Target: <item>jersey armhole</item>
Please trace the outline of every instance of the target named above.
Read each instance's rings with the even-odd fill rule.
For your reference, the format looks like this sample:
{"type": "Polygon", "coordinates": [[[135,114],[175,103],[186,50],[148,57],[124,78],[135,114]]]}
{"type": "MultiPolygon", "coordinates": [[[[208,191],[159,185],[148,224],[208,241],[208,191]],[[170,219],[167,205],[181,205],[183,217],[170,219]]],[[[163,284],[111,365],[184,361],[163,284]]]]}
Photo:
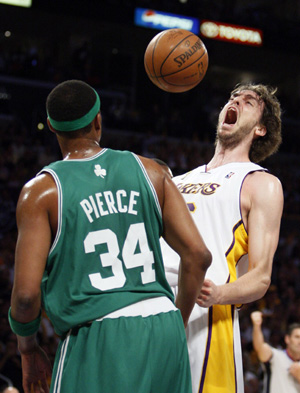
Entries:
{"type": "Polygon", "coordinates": [[[43,173],[49,173],[53,178],[55,182],[57,188],[58,194],[58,211],[57,224],[58,222],[56,234],[52,245],[49,252],[49,255],[53,252],[57,244],[60,237],[62,226],[62,206],[63,202],[62,193],[62,189],[60,181],[56,173],[51,169],[47,168],[48,169],[44,169],[37,174],[37,176],[43,173]]]}
{"type": "Polygon", "coordinates": [[[151,181],[145,168],[143,164],[139,158],[136,154],[132,153],[134,157],[138,163],[142,171],[147,182],[149,186],[155,201],[156,206],[158,210],[160,216],[162,219],[162,213],[157,194],[152,182],[151,181]]]}

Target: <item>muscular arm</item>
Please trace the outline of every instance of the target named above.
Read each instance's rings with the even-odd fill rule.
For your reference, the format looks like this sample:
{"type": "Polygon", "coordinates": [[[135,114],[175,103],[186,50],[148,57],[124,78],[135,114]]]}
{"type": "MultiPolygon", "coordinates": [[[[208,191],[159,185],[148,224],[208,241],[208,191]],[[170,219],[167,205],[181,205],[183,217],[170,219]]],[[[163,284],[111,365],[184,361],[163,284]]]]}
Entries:
{"type": "Polygon", "coordinates": [[[249,267],[248,272],[231,283],[218,286],[214,285],[211,281],[205,281],[198,303],[200,306],[207,307],[213,304],[231,304],[248,303],[257,300],[264,296],[270,284],[273,260],[278,243],[281,218],[283,207],[283,197],[282,186],[278,179],[271,175],[263,172],[256,172],[246,177],[243,187],[241,197],[241,201],[243,216],[248,232],[248,249],[249,267]]]}
{"type": "Polygon", "coordinates": [[[260,311],[256,311],[251,313],[251,318],[253,326],[252,335],[253,346],[255,351],[256,352],[258,357],[261,362],[266,362],[270,360],[272,356],[272,350],[270,346],[265,342],[261,326],[262,326],[263,316],[261,312],[260,311]]]}
{"type": "MultiPolygon", "coordinates": [[[[52,179],[46,174],[34,179],[25,185],[20,195],[17,207],[17,216],[18,236],[15,257],[15,269],[14,282],[11,300],[11,314],[14,320],[23,323],[27,323],[37,318],[40,312],[41,306],[41,295],[40,286],[47,258],[51,243],[52,231],[49,216],[51,215],[51,203],[54,199],[56,189],[52,179]]],[[[51,370],[50,363],[45,354],[38,345],[36,339],[36,334],[25,337],[17,336],[19,348],[22,357],[23,379],[23,384],[25,392],[30,392],[30,387],[31,383],[39,385],[39,379],[45,391],[47,391],[46,382],[51,370]]],[[[52,207],[55,211],[55,205],[52,207]]]]}
{"type": "Polygon", "coordinates": [[[157,192],[161,204],[164,228],[163,236],[166,241],[179,255],[181,259],[178,284],[179,288],[176,303],[177,306],[181,311],[185,325],[186,324],[199,294],[205,275],[207,269],[211,262],[211,254],[205,245],[201,236],[193,220],[182,196],[168,174],[156,163],[149,163],[143,159],[144,164],[157,192]]]}
{"type": "Polygon", "coordinates": [[[52,178],[48,175],[42,175],[32,180],[24,186],[19,198],[16,215],[17,216],[18,236],[15,255],[15,272],[11,303],[12,313],[13,318],[22,323],[26,323],[36,318],[39,314],[41,305],[40,290],[41,281],[44,271],[47,258],[51,244],[52,234],[52,230],[50,222],[51,209],[55,210],[55,206],[51,207],[51,203],[57,203],[56,188],[52,178]]]}

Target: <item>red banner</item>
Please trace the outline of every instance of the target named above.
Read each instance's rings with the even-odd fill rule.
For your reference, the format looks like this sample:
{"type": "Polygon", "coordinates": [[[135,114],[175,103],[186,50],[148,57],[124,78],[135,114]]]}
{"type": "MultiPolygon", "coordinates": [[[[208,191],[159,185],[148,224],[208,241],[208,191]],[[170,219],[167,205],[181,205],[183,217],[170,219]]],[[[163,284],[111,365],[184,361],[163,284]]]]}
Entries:
{"type": "Polygon", "coordinates": [[[263,32],[260,30],[247,27],[212,21],[206,20],[201,22],[200,28],[200,32],[203,36],[208,38],[231,42],[239,44],[255,46],[262,46],[263,40],[263,32]]]}

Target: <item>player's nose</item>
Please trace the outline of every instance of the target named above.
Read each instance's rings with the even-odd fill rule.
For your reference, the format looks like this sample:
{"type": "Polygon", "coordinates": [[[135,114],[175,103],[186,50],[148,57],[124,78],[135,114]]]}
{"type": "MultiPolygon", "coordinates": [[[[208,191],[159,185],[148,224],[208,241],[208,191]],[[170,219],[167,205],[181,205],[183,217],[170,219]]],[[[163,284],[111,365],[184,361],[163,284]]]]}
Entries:
{"type": "Polygon", "coordinates": [[[237,105],[240,105],[241,99],[239,96],[235,96],[237,97],[234,97],[232,102],[237,105]]]}

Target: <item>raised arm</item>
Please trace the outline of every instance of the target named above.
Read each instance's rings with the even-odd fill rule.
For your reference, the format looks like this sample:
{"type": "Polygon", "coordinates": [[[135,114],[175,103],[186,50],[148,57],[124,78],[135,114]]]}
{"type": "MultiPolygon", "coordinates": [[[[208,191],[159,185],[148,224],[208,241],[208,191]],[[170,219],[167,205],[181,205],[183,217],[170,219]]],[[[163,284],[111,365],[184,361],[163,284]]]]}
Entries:
{"type": "Polygon", "coordinates": [[[261,362],[266,362],[270,360],[272,356],[272,350],[270,346],[270,345],[265,342],[262,330],[263,315],[261,311],[256,311],[251,313],[251,318],[253,326],[252,335],[253,346],[255,351],[256,352],[258,357],[261,362]]]}
{"type": "Polygon", "coordinates": [[[264,296],[270,284],[273,260],[278,243],[281,218],[283,207],[283,194],[281,184],[277,178],[265,172],[255,172],[246,178],[242,189],[241,198],[243,217],[248,233],[248,249],[249,267],[248,272],[231,283],[217,286],[210,281],[205,281],[201,294],[197,303],[203,307],[208,307],[213,304],[233,304],[248,303],[259,299],[264,296]]]}
{"type": "Polygon", "coordinates": [[[161,204],[164,228],[163,236],[166,241],[179,255],[181,259],[180,265],[178,285],[178,294],[176,300],[176,305],[181,311],[184,322],[186,326],[189,317],[201,288],[205,275],[207,269],[211,262],[211,255],[204,242],[193,220],[182,196],[168,174],[156,163],[148,163],[148,161],[142,160],[155,187],[161,204]]]}

